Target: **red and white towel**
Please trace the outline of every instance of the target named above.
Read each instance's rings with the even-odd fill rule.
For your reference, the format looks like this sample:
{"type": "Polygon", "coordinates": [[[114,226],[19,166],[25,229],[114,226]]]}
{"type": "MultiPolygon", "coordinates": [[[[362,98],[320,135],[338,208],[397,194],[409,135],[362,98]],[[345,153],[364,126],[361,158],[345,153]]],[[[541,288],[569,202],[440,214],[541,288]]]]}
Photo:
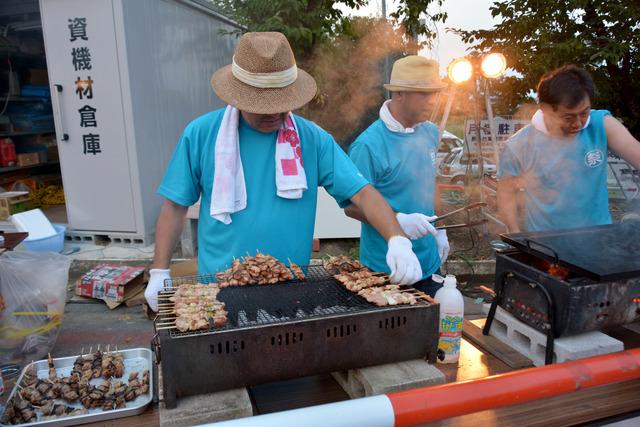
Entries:
{"type": "MultiPolygon", "coordinates": [[[[240,112],[236,107],[227,106],[216,138],[213,182],[210,213],[213,218],[227,224],[232,223],[231,214],[245,209],[247,204],[246,183],[239,148],[239,138],[238,129],[240,112]]],[[[275,154],[276,170],[275,177],[277,192],[277,196],[288,199],[300,199],[307,188],[307,183],[302,158],[301,145],[293,116],[290,112],[286,118],[284,124],[278,132],[275,154]]]]}

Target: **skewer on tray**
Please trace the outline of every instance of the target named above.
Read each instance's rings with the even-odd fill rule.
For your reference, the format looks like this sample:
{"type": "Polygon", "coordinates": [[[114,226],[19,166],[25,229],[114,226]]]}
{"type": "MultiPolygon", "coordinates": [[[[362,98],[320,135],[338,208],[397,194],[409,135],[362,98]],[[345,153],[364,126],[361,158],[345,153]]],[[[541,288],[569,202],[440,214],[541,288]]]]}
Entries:
{"type": "Polygon", "coordinates": [[[59,376],[53,358],[49,354],[47,359],[48,371],[46,378],[38,378],[35,362],[26,368],[20,384],[16,384],[17,391],[8,403],[2,420],[3,424],[22,424],[27,422],[44,421],[87,414],[89,409],[99,408],[104,411],[126,407],[126,402],[149,392],[149,370],[143,370],[141,380],[139,371],[131,373],[127,383],[117,380],[111,381],[107,376],[123,377],[124,371],[124,356],[116,349],[113,353],[108,345],[106,351],[101,351],[98,344],[98,350],[94,353],[91,346],[87,355],[82,347],[80,356],[75,359],[70,376],[59,376]],[[71,407],[77,400],[85,407],[83,408],[71,407]],[[99,377],[101,381],[97,386],[89,382],[99,377]]]}

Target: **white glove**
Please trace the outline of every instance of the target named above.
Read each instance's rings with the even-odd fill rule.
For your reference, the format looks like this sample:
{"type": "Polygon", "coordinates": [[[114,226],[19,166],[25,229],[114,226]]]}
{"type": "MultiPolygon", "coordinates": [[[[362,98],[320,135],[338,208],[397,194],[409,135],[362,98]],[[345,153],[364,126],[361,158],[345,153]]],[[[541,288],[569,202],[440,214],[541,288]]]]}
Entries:
{"type": "Polygon", "coordinates": [[[148,272],[150,273],[150,278],[144,293],[146,299],[148,304],[153,311],[158,312],[158,292],[164,289],[164,283],[166,279],[170,279],[170,269],[152,269],[148,272]]]}
{"type": "Polygon", "coordinates": [[[386,260],[391,272],[389,280],[393,283],[403,285],[410,285],[422,279],[422,271],[418,259],[412,250],[412,245],[410,240],[403,236],[393,236],[388,242],[388,248],[386,260]]]}
{"type": "Polygon", "coordinates": [[[437,229],[436,240],[438,253],[441,260],[441,264],[444,264],[449,255],[450,247],[447,236],[446,230],[442,229],[438,230],[437,229]]]}
{"type": "Polygon", "coordinates": [[[427,216],[420,213],[405,214],[403,213],[397,213],[396,217],[403,231],[412,241],[423,237],[429,234],[436,235],[437,229],[430,223],[436,220],[438,216],[427,216]]]}

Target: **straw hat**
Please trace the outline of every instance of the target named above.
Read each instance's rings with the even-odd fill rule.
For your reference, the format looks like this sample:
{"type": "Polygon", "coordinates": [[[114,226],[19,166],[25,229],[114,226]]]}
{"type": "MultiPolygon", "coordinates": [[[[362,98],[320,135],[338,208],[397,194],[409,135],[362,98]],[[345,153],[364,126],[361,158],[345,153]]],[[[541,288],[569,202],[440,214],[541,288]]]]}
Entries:
{"type": "Polygon", "coordinates": [[[293,52],[285,36],[277,32],[251,32],[243,35],[240,39],[233,58],[233,63],[214,72],[211,78],[211,86],[219,98],[242,111],[261,114],[272,114],[286,112],[297,109],[308,103],[315,95],[317,88],[315,81],[309,74],[297,67],[293,52]]]}
{"type": "Polygon", "coordinates": [[[439,75],[439,66],[437,61],[425,58],[421,56],[413,55],[395,61],[392,69],[390,83],[383,86],[390,91],[405,91],[428,92],[439,91],[447,87],[447,84],[442,82],[439,75]]]}

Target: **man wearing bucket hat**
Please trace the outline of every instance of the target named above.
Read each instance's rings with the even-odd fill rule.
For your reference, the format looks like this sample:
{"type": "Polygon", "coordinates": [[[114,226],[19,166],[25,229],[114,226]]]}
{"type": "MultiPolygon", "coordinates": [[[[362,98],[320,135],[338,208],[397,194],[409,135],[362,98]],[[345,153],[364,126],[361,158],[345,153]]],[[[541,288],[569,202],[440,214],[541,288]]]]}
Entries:
{"type": "MultiPolygon", "coordinates": [[[[441,285],[432,281],[431,277],[448,257],[449,245],[445,230],[436,230],[432,224],[435,219],[435,164],[438,141],[438,127],[428,121],[436,102],[438,92],[447,87],[439,78],[437,62],[417,55],[413,55],[397,60],[393,65],[390,83],[383,86],[391,92],[391,98],[382,105],[379,118],[357,138],[350,148],[350,156],[360,171],[391,205],[404,232],[413,242],[413,248],[420,261],[423,275],[415,287],[432,295],[441,285]]],[[[346,214],[362,221],[360,248],[360,259],[363,264],[376,271],[385,271],[385,239],[369,224],[358,206],[352,204],[345,209],[346,214]]]]}
{"type": "Polygon", "coordinates": [[[313,123],[290,113],[309,102],[316,94],[316,84],[312,76],[297,68],[288,40],[281,33],[247,33],[241,37],[231,64],[216,71],[211,78],[212,89],[229,106],[197,118],[186,127],[158,191],[166,198],[157,223],[155,256],[145,296],[151,308],[157,311],[157,293],[169,275],[169,261],[183,224],[187,209],[201,197],[198,233],[199,250],[198,263],[199,273],[213,273],[227,268],[234,258],[259,250],[282,260],[290,259],[300,265],[308,265],[312,244],[318,186],[323,186],[340,204],[349,199],[388,242],[387,261],[393,283],[414,284],[422,275],[420,265],[392,210],[381,196],[358,172],[355,166],[330,135],[313,123]]]}

